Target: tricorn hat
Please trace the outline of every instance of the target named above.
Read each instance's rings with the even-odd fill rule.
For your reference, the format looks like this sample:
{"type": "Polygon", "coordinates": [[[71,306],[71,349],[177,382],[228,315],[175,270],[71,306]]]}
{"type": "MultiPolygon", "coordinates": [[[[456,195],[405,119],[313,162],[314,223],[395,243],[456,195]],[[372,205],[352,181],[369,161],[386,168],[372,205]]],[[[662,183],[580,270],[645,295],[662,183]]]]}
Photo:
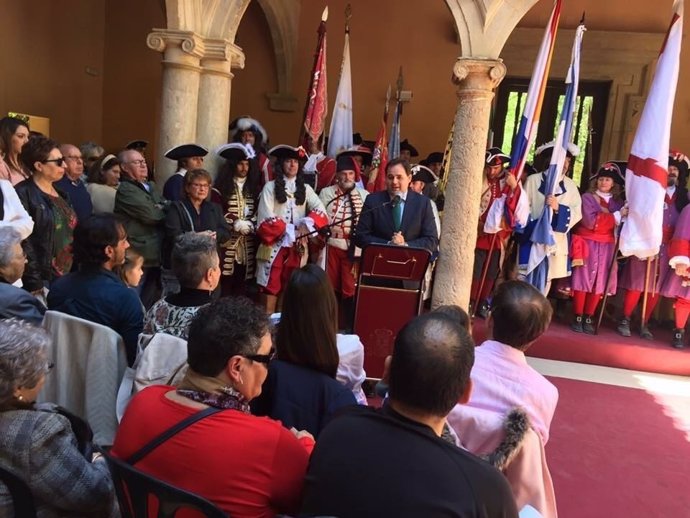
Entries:
{"type": "Polygon", "coordinates": [[[594,175],[590,176],[590,181],[596,180],[597,178],[604,177],[612,178],[615,182],[622,185],[625,181],[625,172],[627,164],[625,161],[609,161],[602,164],[594,175]]]}
{"type": "Polygon", "coordinates": [[[148,146],[148,141],[144,140],[132,140],[125,145],[125,149],[129,150],[133,150],[144,149],[148,146]]]}
{"type": "Polygon", "coordinates": [[[208,150],[200,145],[190,143],[176,146],[165,152],[164,156],[172,160],[180,160],[193,157],[203,157],[208,154],[208,150]]]}
{"type": "Polygon", "coordinates": [[[350,148],[342,151],[336,155],[336,159],[342,156],[360,156],[362,159],[362,164],[365,166],[369,166],[372,161],[372,151],[368,147],[361,145],[357,145],[350,148]]]}
{"type": "Polygon", "coordinates": [[[425,160],[426,164],[437,163],[443,163],[444,153],[440,152],[433,152],[429,154],[425,160]]]}
{"type": "Polygon", "coordinates": [[[404,139],[400,144],[400,150],[407,150],[411,153],[410,154],[411,157],[415,157],[419,156],[419,154],[416,148],[408,142],[408,139],[404,139]]]}
{"type": "Polygon", "coordinates": [[[262,143],[266,144],[268,137],[267,133],[259,121],[248,116],[242,116],[232,121],[229,126],[229,135],[231,140],[239,140],[239,132],[252,131],[258,137],[260,135],[262,143]]]}
{"type": "Polygon", "coordinates": [[[275,146],[269,150],[268,155],[275,157],[279,160],[284,160],[290,158],[305,162],[308,158],[305,149],[301,146],[295,147],[283,144],[275,146]]]}
{"type": "Polygon", "coordinates": [[[426,184],[433,183],[438,179],[431,170],[427,167],[418,163],[417,165],[412,166],[411,170],[412,172],[412,182],[418,181],[422,181],[426,184]]]}
{"type": "Polygon", "coordinates": [[[216,154],[225,159],[230,161],[237,162],[251,159],[250,153],[243,143],[233,142],[218,147],[215,151],[216,154]]]}
{"type": "Polygon", "coordinates": [[[503,152],[499,147],[490,147],[485,153],[485,162],[486,166],[495,166],[504,165],[510,162],[511,157],[503,152]]]}

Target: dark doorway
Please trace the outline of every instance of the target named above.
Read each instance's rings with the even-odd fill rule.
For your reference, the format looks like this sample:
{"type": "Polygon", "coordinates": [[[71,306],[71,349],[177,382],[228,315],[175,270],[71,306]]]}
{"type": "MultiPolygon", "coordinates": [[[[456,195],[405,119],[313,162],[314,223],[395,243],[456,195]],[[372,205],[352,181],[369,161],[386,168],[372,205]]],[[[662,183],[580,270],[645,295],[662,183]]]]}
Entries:
{"type": "MultiPolygon", "coordinates": [[[[581,81],[579,86],[572,141],[580,147],[580,154],[571,166],[571,174],[575,182],[586,189],[587,180],[592,171],[596,170],[600,162],[600,154],[611,81],[581,81]]],[[[493,145],[501,147],[509,155],[524,107],[530,79],[509,77],[500,84],[495,99],[495,107],[492,124],[493,138],[493,145]]],[[[547,85],[535,145],[540,145],[554,139],[564,99],[565,85],[563,80],[550,80],[547,85]]],[[[532,162],[534,147],[528,154],[528,162],[532,162]]],[[[620,157],[604,157],[608,159],[615,159],[620,157]]]]}

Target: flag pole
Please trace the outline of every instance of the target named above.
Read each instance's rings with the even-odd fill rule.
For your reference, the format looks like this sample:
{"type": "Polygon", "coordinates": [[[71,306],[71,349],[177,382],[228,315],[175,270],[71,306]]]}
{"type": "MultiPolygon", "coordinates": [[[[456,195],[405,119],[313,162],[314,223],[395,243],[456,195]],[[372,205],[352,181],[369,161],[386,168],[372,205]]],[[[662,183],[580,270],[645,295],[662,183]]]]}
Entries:
{"type": "Polygon", "coordinates": [[[651,268],[651,264],[652,258],[648,257],[646,262],[646,266],[643,297],[642,305],[641,326],[643,329],[647,322],[645,317],[647,308],[649,291],[649,283],[651,268]]]}
{"type": "MultiPolygon", "coordinates": [[[[301,126],[298,141],[301,145],[305,145],[309,134],[307,124],[310,113],[310,108],[313,108],[312,103],[312,95],[316,93],[317,86],[315,76],[321,59],[326,59],[322,55],[325,51],[326,25],[328,17],[328,5],[323,10],[320,23],[317,32],[318,36],[317,40],[317,44],[314,55],[313,65],[311,72],[302,119],[303,122],[301,126]]],[[[319,139],[324,135],[321,132],[319,139]]],[[[324,80],[327,78],[318,78],[324,80]]]]}
{"type": "Polygon", "coordinates": [[[595,329],[595,335],[598,334],[599,329],[602,321],[606,303],[608,298],[608,288],[613,271],[614,266],[616,263],[620,245],[620,236],[625,222],[623,222],[616,236],[616,238],[613,255],[609,266],[606,278],[606,283],[604,289],[604,293],[595,329]]]}
{"type": "Polygon", "coordinates": [[[490,245],[485,262],[483,266],[482,272],[482,276],[478,288],[475,301],[471,308],[471,312],[470,316],[473,317],[475,316],[477,308],[480,302],[481,294],[484,287],[490,263],[498,233],[493,233],[490,245]]]}

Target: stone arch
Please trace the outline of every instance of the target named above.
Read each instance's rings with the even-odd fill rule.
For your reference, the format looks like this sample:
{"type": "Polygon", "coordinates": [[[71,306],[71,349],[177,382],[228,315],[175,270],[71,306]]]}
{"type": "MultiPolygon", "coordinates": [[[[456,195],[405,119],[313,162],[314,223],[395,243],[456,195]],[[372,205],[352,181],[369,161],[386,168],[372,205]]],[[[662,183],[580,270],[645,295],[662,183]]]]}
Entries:
{"type": "Polygon", "coordinates": [[[293,73],[293,68],[298,45],[300,4],[299,0],[257,0],[265,15],[270,29],[276,60],[276,71],[278,91],[268,95],[270,109],[278,111],[293,111],[297,109],[297,99],[291,92],[293,73]]]}
{"type": "Polygon", "coordinates": [[[505,43],[512,32],[524,15],[536,4],[539,0],[445,0],[447,5],[454,19],[456,31],[461,45],[461,56],[466,57],[495,59],[499,57],[505,43]]]}

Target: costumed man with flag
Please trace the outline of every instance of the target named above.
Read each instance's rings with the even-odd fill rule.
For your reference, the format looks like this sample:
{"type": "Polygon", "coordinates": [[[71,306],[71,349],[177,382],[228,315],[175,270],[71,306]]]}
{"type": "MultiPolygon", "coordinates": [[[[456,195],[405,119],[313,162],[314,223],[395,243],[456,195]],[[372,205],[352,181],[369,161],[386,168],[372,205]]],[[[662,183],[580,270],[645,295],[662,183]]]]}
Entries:
{"type": "Polygon", "coordinates": [[[659,252],[651,261],[649,274],[647,274],[647,261],[634,256],[629,257],[624,267],[619,286],[626,291],[623,302],[623,316],[617,327],[618,333],[627,337],[631,336],[631,316],[642,295],[646,292],[645,309],[641,324],[640,337],[650,340],[654,338],[647,324],[661,296],[675,299],[683,289],[681,277],[674,275],[669,263],[669,246],[680,214],[685,206],[689,204],[688,191],[686,185],[690,163],[687,157],[673,150],[669,156],[668,177],[663,211],[662,232],[662,242],[659,252]]]}
{"type": "MultiPolygon", "coordinates": [[[[545,194],[547,182],[548,168],[540,174],[534,174],[527,177],[523,186],[530,204],[530,221],[519,235],[518,264],[518,273],[525,280],[547,295],[549,291],[552,280],[570,276],[571,272],[569,257],[569,232],[582,217],[581,208],[582,202],[577,185],[567,174],[571,159],[579,154],[579,147],[568,142],[566,159],[559,173],[553,194],[545,194]],[[534,264],[532,250],[534,243],[530,238],[535,227],[544,210],[545,205],[549,206],[553,211],[551,223],[554,243],[550,248],[545,258],[548,269],[545,277],[538,264],[534,264]]],[[[555,140],[536,148],[535,158],[546,161],[546,157],[550,158],[554,150],[555,140]]]]}
{"type": "Polygon", "coordinates": [[[351,328],[354,316],[354,303],[356,271],[356,263],[351,257],[359,257],[361,250],[352,246],[351,235],[356,225],[358,217],[362,210],[368,192],[355,184],[361,180],[359,166],[351,155],[342,153],[338,156],[336,171],[336,184],[325,188],[321,191],[319,197],[325,208],[331,227],[326,242],[326,271],[333,287],[340,300],[342,315],[341,329],[347,329],[351,328]]]}
{"type": "Polygon", "coordinates": [[[278,299],[294,270],[307,263],[307,245],[304,241],[306,235],[323,226],[328,222],[324,207],[313,189],[305,183],[303,167],[307,157],[305,151],[301,146],[296,148],[288,145],[277,145],[269,151],[269,155],[277,158],[274,166],[275,180],[268,182],[261,191],[257,215],[257,234],[261,242],[256,255],[257,261],[257,283],[261,288],[261,302],[269,315],[275,312],[278,299]]]}
{"type": "MultiPolygon", "coordinates": [[[[498,273],[501,262],[501,256],[505,248],[506,243],[512,232],[511,228],[500,223],[498,229],[493,228],[491,233],[487,232],[487,220],[496,201],[502,198],[506,194],[512,200],[516,202],[520,195],[520,190],[517,180],[514,175],[510,174],[505,167],[510,161],[510,157],[497,147],[493,147],[486,151],[479,219],[471,290],[471,300],[477,309],[477,314],[484,318],[488,315],[487,298],[491,292],[498,273]]],[[[502,219],[502,209],[497,216],[502,219]]],[[[489,226],[495,226],[489,221],[489,226]]]]}
{"type": "MultiPolygon", "coordinates": [[[[660,53],[650,89],[633,142],[627,164],[626,177],[626,194],[630,210],[628,220],[621,231],[620,244],[621,253],[625,256],[633,255],[645,260],[658,254],[663,240],[664,203],[667,194],[670,138],[674,102],[679,72],[680,53],[683,35],[683,0],[675,0],[671,22],[660,53]]],[[[684,347],[684,330],[690,311],[690,290],[685,287],[690,254],[690,213],[686,205],[679,217],[669,249],[669,262],[679,280],[672,275],[667,276],[662,293],[674,293],[676,297],[675,312],[676,325],[672,346],[679,348],[684,347]],[[681,288],[674,286],[680,280],[681,288]]]]}

